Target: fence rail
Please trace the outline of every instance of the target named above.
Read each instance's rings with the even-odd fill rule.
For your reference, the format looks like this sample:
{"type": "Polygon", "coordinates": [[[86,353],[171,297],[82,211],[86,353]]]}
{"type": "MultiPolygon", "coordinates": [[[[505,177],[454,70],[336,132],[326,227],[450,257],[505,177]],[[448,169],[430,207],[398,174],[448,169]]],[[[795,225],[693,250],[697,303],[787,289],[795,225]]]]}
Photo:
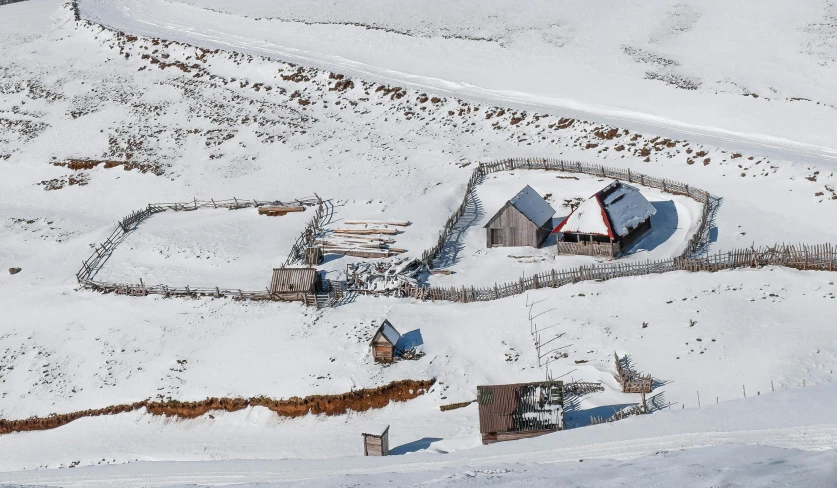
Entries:
{"type": "Polygon", "coordinates": [[[529,290],[544,288],[554,288],[584,281],[603,281],[623,277],[665,273],[675,271],[715,271],[751,267],[776,266],[805,270],[837,270],[837,247],[831,244],[811,245],[778,245],[770,247],[739,249],[698,258],[678,257],[653,261],[630,263],[622,262],[585,266],[559,271],[554,269],[514,281],[487,287],[430,287],[405,284],[401,291],[405,296],[423,300],[442,300],[465,303],[495,300],[524,293],[529,290]]]}

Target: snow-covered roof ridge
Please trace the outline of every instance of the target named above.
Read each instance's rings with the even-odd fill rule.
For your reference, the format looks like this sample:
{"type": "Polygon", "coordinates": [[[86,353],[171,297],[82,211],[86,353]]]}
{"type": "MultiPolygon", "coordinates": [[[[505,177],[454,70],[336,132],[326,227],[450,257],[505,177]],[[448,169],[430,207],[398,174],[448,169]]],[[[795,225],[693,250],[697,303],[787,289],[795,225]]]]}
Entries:
{"type": "Polygon", "coordinates": [[[527,185],[510,200],[509,203],[535,224],[541,226],[546,223],[556,212],[531,186],[527,185]]]}
{"type": "Polygon", "coordinates": [[[610,226],[613,232],[619,236],[624,236],[648,218],[656,214],[656,209],[642,194],[639,189],[629,184],[616,181],[598,193],[599,197],[610,220],[610,226]]]}
{"type": "Polygon", "coordinates": [[[373,337],[374,342],[374,336],[377,336],[378,332],[382,334],[384,338],[394,346],[395,346],[401,337],[401,335],[392,325],[386,318],[373,337]]]}
{"type": "Polygon", "coordinates": [[[649,217],[656,214],[656,209],[636,187],[619,181],[615,181],[610,184],[585,201],[556,227],[555,232],[574,233],[607,236],[613,238],[624,236],[649,217]]]}

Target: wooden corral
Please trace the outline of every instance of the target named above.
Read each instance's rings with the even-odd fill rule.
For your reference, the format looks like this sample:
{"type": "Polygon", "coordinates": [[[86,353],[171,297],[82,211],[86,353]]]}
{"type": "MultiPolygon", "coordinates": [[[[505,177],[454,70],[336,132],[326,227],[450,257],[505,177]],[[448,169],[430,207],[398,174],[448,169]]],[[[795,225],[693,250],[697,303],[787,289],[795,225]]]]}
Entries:
{"type": "Polygon", "coordinates": [[[538,436],[563,429],[563,381],[547,381],[542,382],[501,385],[477,386],[480,430],[483,444],[538,436]]]}
{"type": "Polygon", "coordinates": [[[274,269],[269,291],[273,299],[287,301],[302,301],[308,304],[316,303],[316,294],[323,289],[320,275],[315,268],[299,268],[288,267],[274,269]]]}
{"type": "Polygon", "coordinates": [[[367,432],[362,433],[364,444],[364,456],[387,456],[389,453],[389,448],[388,435],[389,425],[386,426],[367,428],[367,432]]]}
{"type": "Polygon", "coordinates": [[[392,325],[388,320],[385,320],[378,329],[370,342],[371,353],[373,358],[376,362],[389,362],[393,361],[399,352],[396,346],[401,336],[401,335],[392,325]]]}
{"type": "Polygon", "coordinates": [[[486,247],[510,247],[521,246],[540,247],[541,243],[547,238],[552,229],[552,217],[556,211],[528,185],[505,204],[488,222],[484,227],[486,231],[486,247]]]}

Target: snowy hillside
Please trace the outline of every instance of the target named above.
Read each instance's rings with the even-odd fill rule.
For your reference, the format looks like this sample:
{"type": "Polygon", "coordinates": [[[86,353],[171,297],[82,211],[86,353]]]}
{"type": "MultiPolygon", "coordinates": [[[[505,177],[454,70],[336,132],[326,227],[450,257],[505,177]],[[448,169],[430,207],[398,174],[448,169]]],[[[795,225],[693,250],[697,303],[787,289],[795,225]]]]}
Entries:
{"type": "MultiPolygon", "coordinates": [[[[291,202],[316,195],[328,203],[327,239],[361,221],[410,222],[385,237],[401,259],[421,258],[462,200],[467,180],[478,165],[510,157],[546,157],[604,166],[682,182],[718,197],[707,231],[708,253],[780,243],[837,243],[837,176],[834,4],[827,2],[666,2],[599,4],[571,2],[403,2],[167,0],[27,0],[0,9],[0,421],[41,418],[144,401],[195,402],[211,397],[283,399],[354,392],[404,380],[436,380],[428,392],[409,400],[345,414],[283,417],[263,407],[201,413],[192,419],[154,415],[144,408],[79,419],[50,430],[0,433],[0,484],[81,486],[275,483],[304,486],[411,484],[558,484],[580,477],[588,486],[670,485],[670,479],[700,478],[698,485],[834,486],[835,403],[837,275],[832,272],[769,267],[713,272],[676,272],[579,283],[476,304],[352,294],[332,309],[269,301],[104,294],[79,287],[75,273],[125,215],[153,203],[230,200],[291,202]],[[570,382],[601,382],[602,391],[579,396],[566,405],[567,430],[535,439],[482,446],[476,404],[443,412],[441,406],[475,400],[477,385],[541,381],[549,375],[570,382]],[[615,376],[614,353],[654,379],[649,415],[591,427],[591,420],[639,404],[639,394],[622,393],[615,376]],[[369,341],[384,318],[422,347],[420,358],[381,365],[370,357],[369,341]],[[360,433],[368,422],[390,425],[391,458],[363,459],[360,433]]],[[[154,214],[131,231],[95,273],[103,281],[266,290],[314,211],[267,217],[254,209],[202,209],[154,214]]],[[[419,275],[422,284],[448,288],[513,283],[537,273],[609,263],[610,258],[556,255],[554,234],[542,248],[486,248],[486,222],[527,184],[555,209],[554,224],[614,180],[597,175],[515,168],[481,177],[436,266],[440,273],[419,275]]],[[[678,257],[702,223],[701,202],[633,182],[655,210],[650,230],[617,264],[678,257]]],[[[330,280],[345,280],[348,263],[381,261],[328,254],[320,268],[330,280]]]]}

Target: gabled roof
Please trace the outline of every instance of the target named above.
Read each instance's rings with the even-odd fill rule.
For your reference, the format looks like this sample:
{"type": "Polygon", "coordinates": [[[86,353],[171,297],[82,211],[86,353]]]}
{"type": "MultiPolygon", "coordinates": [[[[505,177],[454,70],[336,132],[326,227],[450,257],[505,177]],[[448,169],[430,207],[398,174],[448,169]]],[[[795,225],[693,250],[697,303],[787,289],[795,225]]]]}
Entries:
{"type": "MultiPolygon", "coordinates": [[[[540,227],[549,222],[556,211],[533,189],[528,185],[508,201],[507,205],[511,205],[519,211],[528,219],[540,227]]],[[[488,227],[502,212],[507,206],[503,206],[489,221],[484,227],[488,227]]]]}
{"type": "Polygon", "coordinates": [[[385,320],[373,336],[372,340],[370,343],[370,345],[375,342],[379,335],[383,336],[384,338],[394,346],[396,345],[398,341],[401,337],[401,335],[392,325],[388,320],[385,320]]]}
{"type": "Polygon", "coordinates": [[[656,214],[656,210],[637,188],[628,184],[617,181],[612,183],[585,201],[558,225],[553,232],[586,234],[606,236],[612,238],[623,237],[649,217],[656,214]]]}

